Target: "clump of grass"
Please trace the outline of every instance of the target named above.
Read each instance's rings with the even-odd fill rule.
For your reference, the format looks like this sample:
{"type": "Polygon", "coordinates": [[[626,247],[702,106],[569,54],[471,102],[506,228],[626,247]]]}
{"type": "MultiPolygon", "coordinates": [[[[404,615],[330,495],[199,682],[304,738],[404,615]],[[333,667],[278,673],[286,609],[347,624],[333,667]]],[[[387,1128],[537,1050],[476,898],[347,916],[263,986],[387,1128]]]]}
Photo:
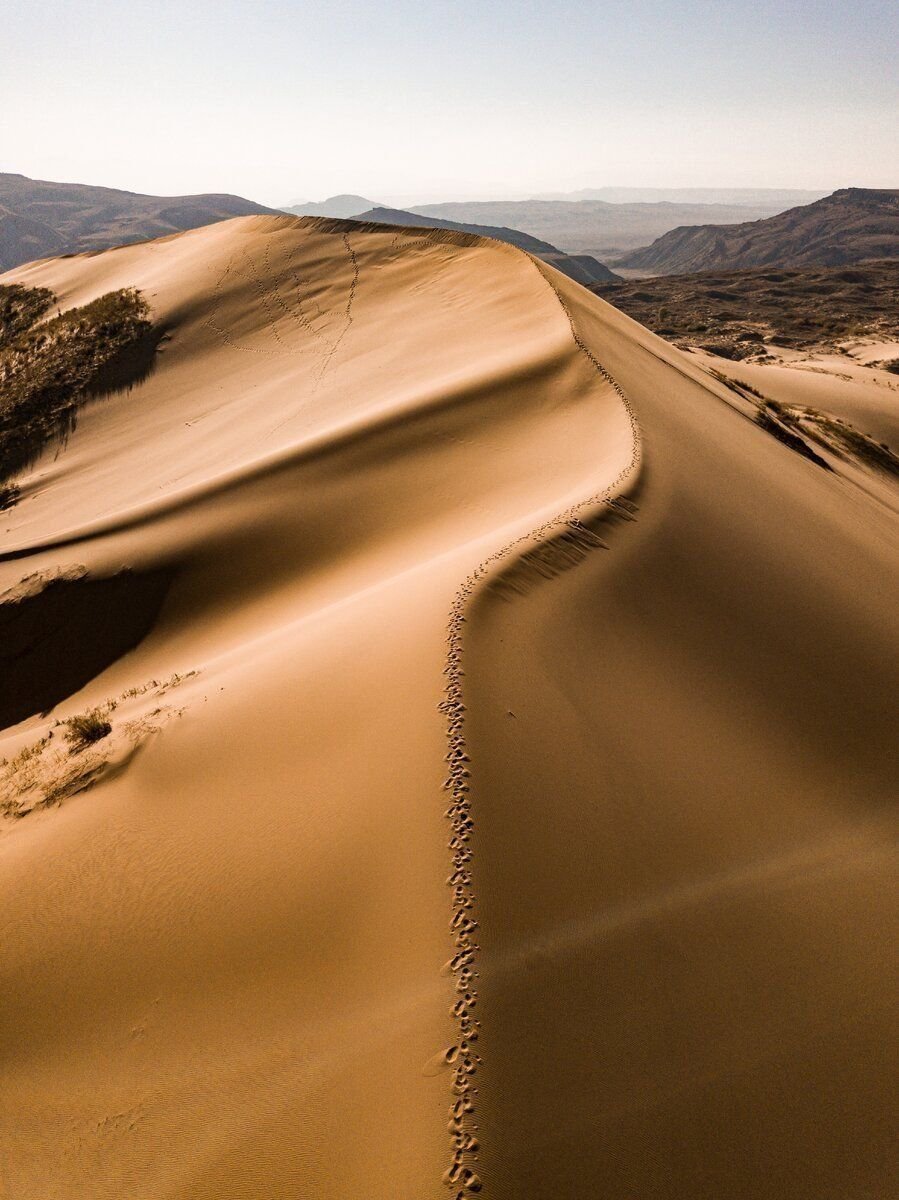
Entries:
{"type": "Polygon", "coordinates": [[[20,489],[14,484],[0,486],[0,513],[11,508],[17,503],[21,496],[20,489]]]}
{"type": "Polygon", "coordinates": [[[714,368],[711,373],[720,382],[739,395],[754,397],[756,410],[755,423],[794,451],[826,470],[834,469],[808,444],[807,437],[824,449],[842,458],[853,457],[863,464],[899,478],[899,459],[886,443],[879,442],[840,419],[829,417],[813,409],[800,406],[786,406],[766,396],[753,386],[743,381],[731,378],[714,368]]]}
{"type": "MultiPolygon", "coordinates": [[[[196,669],[183,674],[177,673],[162,681],[154,679],[141,686],[130,688],[116,699],[109,699],[102,705],[54,724],[44,735],[22,749],[11,760],[0,759],[0,817],[22,819],[29,814],[60,802],[93,785],[105,772],[116,744],[121,748],[122,737],[103,743],[114,730],[109,718],[122,701],[156,690],[159,695],[198,674],[196,669]],[[62,730],[67,747],[54,735],[57,729],[62,730]]],[[[160,729],[165,723],[182,715],[186,709],[157,704],[152,710],[129,721],[118,721],[115,732],[136,746],[160,729]]]]}
{"type": "Polygon", "coordinates": [[[825,448],[844,458],[847,454],[867,466],[899,479],[899,459],[886,443],[880,442],[840,419],[832,418],[812,409],[797,410],[795,421],[806,433],[825,448]]]}
{"type": "Polygon", "coordinates": [[[157,689],[162,693],[179,685],[185,680],[193,677],[199,674],[195,669],[183,674],[176,672],[166,680],[160,681],[155,678],[140,686],[133,686],[122,693],[121,699],[125,700],[145,694],[153,689],[157,689]]]}
{"type": "Polygon", "coordinates": [[[42,288],[27,288],[18,284],[0,285],[0,350],[30,328],[50,307],[56,299],[52,291],[42,288]]]}
{"type": "MultiPolygon", "coordinates": [[[[135,289],[125,289],[107,294],[83,307],[65,312],[47,322],[26,327],[0,346],[0,482],[30,465],[50,441],[73,432],[79,407],[92,397],[124,385],[149,365],[158,340],[148,316],[148,305],[135,289]],[[148,350],[150,357],[141,363],[141,352],[148,350]]],[[[8,300],[10,306],[27,302],[8,300]]]]}
{"type": "Polygon", "coordinates": [[[780,405],[775,406],[775,402],[766,402],[759,406],[756,422],[759,426],[789,448],[828,472],[832,470],[830,464],[814,451],[799,433],[795,432],[795,423],[791,417],[786,414],[780,405]]]}
{"type": "Polygon", "coordinates": [[[761,400],[765,399],[762,393],[755,387],[743,381],[736,380],[737,385],[746,392],[761,400]]]}
{"type": "Polygon", "coordinates": [[[22,749],[11,759],[0,760],[0,814],[10,817],[19,817],[21,813],[23,795],[36,786],[40,773],[44,752],[51,744],[51,734],[47,734],[22,749]]]}
{"type": "Polygon", "coordinates": [[[770,401],[757,389],[753,386],[743,381],[732,378],[720,371],[712,368],[711,373],[715,378],[737,394],[748,393],[756,398],[765,402],[779,410],[779,406],[774,401],[770,401]]]}
{"type": "Polygon", "coordinates": [[[33,805],[37,810],[55,805],[90,786],[102,775],[107,762],[101,753],[81,754],[76,762],[61,759],[55,764],[55,768],[45,781],[41,798],[33,805]]]}
{"type": "Polygon", "coordinates": [[[102,750],[89,750],[74,757],[62,748],[55,749],[52,731],[30,745],[26,746],[10,761],[0,761],[0,816],[19,820],[31,813],[47,807],[86,788],[101,775],[106,763],[106,756],[102,750]]]}
{"type": "Polygon", "coordinates": [[[105,710],[96,708],[75,716],[65,721],[66,731],[65,736],[70,745],[70,753],[77,753],[109,735],[112,731],[112,724],[106,719],[105,710]]]}

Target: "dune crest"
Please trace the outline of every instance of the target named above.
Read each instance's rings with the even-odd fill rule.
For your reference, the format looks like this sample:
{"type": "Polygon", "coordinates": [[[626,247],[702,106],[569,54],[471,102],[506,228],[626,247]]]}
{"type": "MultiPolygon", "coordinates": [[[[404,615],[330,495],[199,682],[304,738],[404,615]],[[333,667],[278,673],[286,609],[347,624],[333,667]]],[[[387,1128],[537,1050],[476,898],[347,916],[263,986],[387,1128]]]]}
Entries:
{"type": "MultiPolygon", "coordinates": [[[[470,235],[309,218],[250,216],[133,247],[22,266],[4,279],[52,290],[63,310],[135,287],[168,337],[138,385],[89,404],[61,453],[50,449],[16,481],[21,498],[1,515],[0,594],[62,609],[51,652],[65,653],[65,581],[165,580],[147,628],[103,654],[121,620],[98,612],[79,690],[0,734],[0,756],[27,764],[31,799],[0,824],[6,992],[0,1121],[17,1132],[0,1163],[9,1195],[174,1197],[439,1196],[549,1195],[763,1196],[767,1180],[791,1195],[864,1195],[885,1183],[889,1146],[869,1119],[886,1101],[868,1059],[885,1025],[889,768],[890,607],[881,582],[895,570],[896,515],[850,475],[819,470],[735,410],[727,386],[700,366],[526,253],[470,235]],[[47,773],[89,753],[85,788],[38,796],[47,773]],[[63,730],[84,727],[97,741],[59,756],[63,730]]],[[[126,586],[98,583],[97,596],[131,595],[126,586]]]]}

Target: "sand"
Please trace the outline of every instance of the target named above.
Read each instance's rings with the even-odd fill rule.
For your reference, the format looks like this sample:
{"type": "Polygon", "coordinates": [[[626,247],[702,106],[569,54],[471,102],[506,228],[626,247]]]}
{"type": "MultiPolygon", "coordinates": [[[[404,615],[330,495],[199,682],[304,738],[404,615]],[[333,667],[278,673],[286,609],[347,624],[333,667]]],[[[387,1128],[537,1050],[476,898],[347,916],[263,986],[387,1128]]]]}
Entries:
{"type": "Polygon", "coordinates": [[[550,1197],[863,1197],[888,1195],[892,1168],[888,1054],[894,758],[896,509],[849,474],[821,471],[745,419],[697,357],[679,352],[548,267],[509,247],[468,236],[309,219],[246,217],[143,245],[23,266],[3,278],[53,288],[66,308],[125,285],[141,288],[169,335],[147,380],[86,408],[64,450],[47,452],[21,481],[23,500],[1,516],[0,591],[119,573],[170,582],[150,632],[71,695],[0,734],[0,756],[12,757],[54,731],[39,757],[41,788],[67,768],[57,721],[117,699],[82,788],[0,823],[2,1054],[0,1193],[13,1197],[245,1198],[550,1197]]]}

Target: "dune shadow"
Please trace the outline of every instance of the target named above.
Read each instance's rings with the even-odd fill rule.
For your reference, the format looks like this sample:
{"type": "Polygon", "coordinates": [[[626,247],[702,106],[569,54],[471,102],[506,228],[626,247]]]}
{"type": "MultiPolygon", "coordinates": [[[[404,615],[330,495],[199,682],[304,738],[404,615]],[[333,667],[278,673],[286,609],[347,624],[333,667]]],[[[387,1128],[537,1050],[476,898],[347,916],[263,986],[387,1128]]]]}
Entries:
{"type": "Polygon", "coordinates": [[[58,576],[0,604],[0,728],[6,728],[36,714],[49,711],[142,641],[156,621],[175,572],[169,567],[144,572],[124,571],[105,578],[58,576]]]}

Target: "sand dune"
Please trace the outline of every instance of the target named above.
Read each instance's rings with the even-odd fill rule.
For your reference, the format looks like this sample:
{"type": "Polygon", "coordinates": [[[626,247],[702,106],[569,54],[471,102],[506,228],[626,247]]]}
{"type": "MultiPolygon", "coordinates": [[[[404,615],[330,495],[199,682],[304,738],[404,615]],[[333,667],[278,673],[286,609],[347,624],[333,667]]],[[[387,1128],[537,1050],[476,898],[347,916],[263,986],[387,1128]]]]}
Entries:
{"type": "Polygon", "coordinates": [[[29,654],[59,659],[67,631],[97,670],[79,690],[0,734],[11,800],[0,828],[3,897],[0,1193],[15,1197],[459,1197],[864,1197],[887,1194],[891,1160],[887,1051],[894,712],[896,515],[886,486],[861,487],[863,465],[823,471],[756,426],[697,358],[677,351],[547,266],[508,246],[465,235],[291,217],[244,217],[147,244],[23,266],[3,279],[52,289],[65,309],[122,287],[140,288],[168,335],[146,380],[87,407],[63,450],[50,449],[19,482],[22,499],[1,515],[0,589],[19,624],[63,613],[29,654]],[[111,701],[109,734],[79,756],[65,749],[61,721],[111,701]],[[105,639],[162,588],[152,627],[104,657],[105,639]],[[78,589],[104,578],[111,583],[86,607],[78,589]]]}

